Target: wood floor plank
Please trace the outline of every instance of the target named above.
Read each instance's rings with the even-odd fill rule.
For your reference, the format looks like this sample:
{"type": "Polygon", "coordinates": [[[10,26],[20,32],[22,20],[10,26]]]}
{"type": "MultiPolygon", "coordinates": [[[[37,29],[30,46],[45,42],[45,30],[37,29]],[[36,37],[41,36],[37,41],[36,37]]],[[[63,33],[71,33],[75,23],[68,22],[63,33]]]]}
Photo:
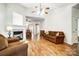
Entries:
{"type": "Polygon", "coordinates": [[[28,56],[73,56],[73,55],[77,53],[73,50],[76,48],[73,49],[66,44],[55,44],[49,41],[44,39],[40,39],[39,41],[34,41],[30,40],[28,44],[28,56]]]}

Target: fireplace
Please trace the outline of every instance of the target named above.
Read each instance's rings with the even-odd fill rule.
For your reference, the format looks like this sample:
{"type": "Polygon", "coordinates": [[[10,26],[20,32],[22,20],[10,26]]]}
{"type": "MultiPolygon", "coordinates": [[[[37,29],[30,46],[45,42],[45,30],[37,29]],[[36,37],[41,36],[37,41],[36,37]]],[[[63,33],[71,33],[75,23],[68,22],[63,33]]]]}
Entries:
{"type": "Polygon", "coordinates": [[[23,31],[13,31],[13,36],[16,37],[17,37],[21,40],[23,40],[23,31]]]}

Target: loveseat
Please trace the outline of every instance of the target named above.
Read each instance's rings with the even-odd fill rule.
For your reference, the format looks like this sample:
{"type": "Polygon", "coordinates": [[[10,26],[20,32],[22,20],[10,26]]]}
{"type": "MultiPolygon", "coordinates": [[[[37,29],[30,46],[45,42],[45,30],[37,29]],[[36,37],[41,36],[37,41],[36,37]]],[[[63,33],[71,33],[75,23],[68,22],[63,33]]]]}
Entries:
{"type": "Polygon", "coordinates": [[[18,40],[14,39],[14,41],[12,38],[12,42],[10,38],[9,41],[7,37],[6,39],[1,33],[0,35],[0,56],[27,56],[28,44],[27,43],[21,42],[18,40]]]}
{"type": "Polygon", "coordinates": [[[47,40],[48,40],[56,44],[60,44],[64,43],[64,39],[65,37],[64,32],[60,31],[48,31],[48,33],[45,33],[44,31],[43,37],[47,40]]]}

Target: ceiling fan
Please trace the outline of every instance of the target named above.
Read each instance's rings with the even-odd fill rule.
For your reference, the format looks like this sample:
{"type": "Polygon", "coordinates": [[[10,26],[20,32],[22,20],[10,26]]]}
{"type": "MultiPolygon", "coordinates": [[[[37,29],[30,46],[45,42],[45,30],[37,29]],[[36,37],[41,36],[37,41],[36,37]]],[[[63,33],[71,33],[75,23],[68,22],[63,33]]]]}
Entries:
{"type": "Polygon", "coordinates": [[[50,8],[51,7],[44,7],[42,8],[43,5],[40,3],[39,6],[34,6],[34,10],[32,10],[32,13],[37,13],[39,15],[47,15],[50,8]]]}

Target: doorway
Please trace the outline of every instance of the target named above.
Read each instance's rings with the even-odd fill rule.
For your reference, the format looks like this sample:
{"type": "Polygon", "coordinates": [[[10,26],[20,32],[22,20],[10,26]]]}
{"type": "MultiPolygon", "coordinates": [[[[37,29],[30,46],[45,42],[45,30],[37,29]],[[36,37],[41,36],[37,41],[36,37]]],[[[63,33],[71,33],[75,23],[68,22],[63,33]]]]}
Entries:
{"type": "Polygon", "coordinates": [[[40,28],[39,24],[35,24],[35,39],[38,40],[40,39],[40,28]]]}
{"type": "Polygon", "coordinates": [[[44,18],[40,17],[38,17],[26,16],[26,18],[29,22],[30,19],[30,24],[32,25],[29,25],[29,29],[31,30],[32,34],[32,40],[39,40],[40,38],[40,30],[42,27],[42,23],[43,25],[44,18]]]}

